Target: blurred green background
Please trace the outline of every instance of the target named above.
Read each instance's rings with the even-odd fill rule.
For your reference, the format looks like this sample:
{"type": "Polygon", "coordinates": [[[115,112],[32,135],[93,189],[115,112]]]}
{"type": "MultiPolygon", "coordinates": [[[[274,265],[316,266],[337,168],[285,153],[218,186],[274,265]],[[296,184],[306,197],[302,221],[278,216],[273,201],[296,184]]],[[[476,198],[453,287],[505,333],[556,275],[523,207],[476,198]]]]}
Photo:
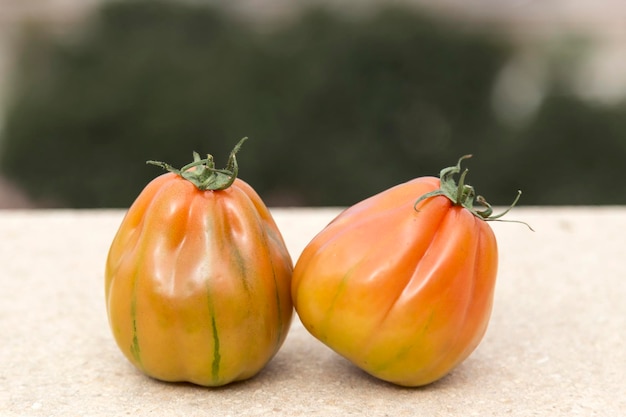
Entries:
{"type": "Polygon", "coordinates": [[[34,23],[21,31],[17,59],[4,105],[0,138],[0,174],[25,193],[36,207],[128,207],[148,181],[162,172],[144,161],[161,160],[179,167],[192,160],[192,151],[214,155],[218,166],[225,164],[228,153],[242,136],[250,137],[239,153],[240,177],[250,183],[270,206],[345,206],[416,176],[437,175],[441,168],[455,164],[459,156],[470,153],[468,181],[494,205],[509,205],[519,188],[524,191],[519,205],[626,204],[626,184],[620,181],[626,149],[626,105],[619,94],[585,95],[576,71],[594,50],[593,42],[574,32],[538,41],[521,42],[495,25],[473,24],[457,17],[443,18],[406,6],[371,8],[359,14],[318,6],[267,23],[219,6],[193,2],[144,1],[105,2],[72,28],[54,32],[34,23]]]}

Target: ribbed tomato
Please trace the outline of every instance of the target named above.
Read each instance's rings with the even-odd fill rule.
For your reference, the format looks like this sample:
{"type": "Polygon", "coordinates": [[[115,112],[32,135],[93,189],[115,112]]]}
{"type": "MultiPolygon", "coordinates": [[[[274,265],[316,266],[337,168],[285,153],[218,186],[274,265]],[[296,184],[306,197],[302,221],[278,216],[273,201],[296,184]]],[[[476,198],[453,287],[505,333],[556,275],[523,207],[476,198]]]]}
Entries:
{"type": "Polygon", "coordinates": [[[474,210],[474,189],[464,183],[465,171],[456,185],[453,176],[460,172],[460,165],[465,156],[456,166],[442,170],[440,178],[422,177],[394,187],[354,205],[341,213],[305,247],[295,266],[292,283],[292,299],[301,321],[312,335],[368,373],[381,379],[404,386],[418,386],[430,383],[444,376],[475,349],[485,333],[491,313],[498,261],[496,238],[485,219],[496,219],[489,205],[479,197],[485,209],[481,211],[474,210]]]}
{"type": "Polygon", "coordinates": [[[290,294],[292,262],[282,237],[269,211],[255,191],[243,181],[237,178],[236,152],[241,143],[232,151],[227,170],[215,170],[211,156],[203,161],[196,155],[195,161],[180,170],[158,163],[173,172],[165,173],[149,183],[129,209],[112,243],[106,264],[105,281],[106,306],[112,332],[121,350],[131,363],[149,376],[166,381],[186,381],[205,386],[217,386],[249,378],[258,373],[277,352],[284,341],[290,325],[293,309],[290,294]]]}

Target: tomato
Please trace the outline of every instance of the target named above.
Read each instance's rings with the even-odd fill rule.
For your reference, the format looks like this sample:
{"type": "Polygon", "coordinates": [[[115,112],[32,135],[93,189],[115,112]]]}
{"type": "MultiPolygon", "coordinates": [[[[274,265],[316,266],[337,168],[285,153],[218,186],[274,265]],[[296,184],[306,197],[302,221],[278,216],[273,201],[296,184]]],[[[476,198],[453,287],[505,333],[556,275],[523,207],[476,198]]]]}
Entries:
{"type": "Polygon", "coordinates": [[[105,280],[106,305],[111,329],[118,346],[129,361],[147,375],[163,381],[186,381],[205,386],[218,386],[252,377],[260,371],[278,351],[285,339],[291,322],[293,310],[290,294],[292,261],[279,231],[269,211],[255,191],[237,176],[236,153],[241,143],[231,153],[227,169],[216,171],[211,156],[203,160],[195,153],[195,161],[178,171],[166,164],[156,162],[170,171],[152,180],[139,195],[126,214],[111,245],[106,263],[105,280]]]}
{"type": "Polygon", "coordinates": [[[470,155],[460,158],[457,166],[443,169],[439,178],[421,177],[396,186],[362,201],[342,212],[305,247],[295,266],[292,281],[292,297],[296,311],[305,327],[312,335],[365,371],[380,379],[404,386],[421,386],[440,379],[472,353],[485,333],[491,313],[498,261],[497,243],[493,232],[485,220],[500,218],[504,213],[493,217],[491,208],[480,196],[477,200],[486,207],[481,211],[474,209],[474,189],[464,183],[466,171],[461,175],[458,186],[453,177],[460,172],[461,161],[470,155]]]}

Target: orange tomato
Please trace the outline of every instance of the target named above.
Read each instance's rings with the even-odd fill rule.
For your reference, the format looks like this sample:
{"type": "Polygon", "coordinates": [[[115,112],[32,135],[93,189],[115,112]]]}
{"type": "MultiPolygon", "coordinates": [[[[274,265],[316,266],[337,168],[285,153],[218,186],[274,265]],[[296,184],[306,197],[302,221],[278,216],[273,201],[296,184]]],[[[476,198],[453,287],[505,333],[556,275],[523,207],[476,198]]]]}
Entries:
{"type": "Polygon", "coordinates": [[[464,183],[465,171],[457,185],[452,177],[460,171],[460,162],[467,156],[460,159],[457,166],[444,169],[440,178],[423,177],[398,185],[348,208],[337,217],[306,246],[296,264],[292,281],[292,298],[297,312],[306,329],[315,337],[365,371],[378,378],[403,386],[418,386],[430,383],[442,377],[472,353],[483,337],[490,317],[498,262],[497,244],[492,230],[485,220],[497,218],[483,198],[478,199],[486,208],[480,212],[473,208],[474,189],[464,183]]]}
{"type": "Polygon", "coordinates": [[[290,294],[292,262],[282,237],[269,211],[255,191],[243,181],[237,178],[236,152],[241,143],[232,151],[227,170],[215,170],[211,157],[201,161],[195,154],[195,162],[178,171],[163,163],[156,163],[172,171],[156,178],[147,185],[127,212],[111,245],[106,264],[105,293],[109,322],[118,346],[130,362],[149,376],[166,381],[186,381],[205,386],[217,386],[249,378],[258,373],[277,352],[285,339],[290,325],[293,309],[290,294]]]}

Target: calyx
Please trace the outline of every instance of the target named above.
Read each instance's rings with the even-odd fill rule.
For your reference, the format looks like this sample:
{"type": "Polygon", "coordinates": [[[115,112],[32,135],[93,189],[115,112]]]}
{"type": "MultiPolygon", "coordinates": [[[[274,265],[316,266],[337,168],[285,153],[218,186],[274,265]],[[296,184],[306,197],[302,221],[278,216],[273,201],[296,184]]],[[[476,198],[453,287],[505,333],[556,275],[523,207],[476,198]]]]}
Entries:
{"type": "Polygon", "coordinates": [[[168,164],[163,162],[150,160],[145,163],[158,166],[168,171],[179,175],[194,184],[199,190],[203,191],[210,190],[214,191],[226,189],[232,185],[237,177],[238,173],[238,167],[236,155],[242,145],[248,138],[244,137],[234,147],[229,156],[226,168],[222,169],[216,169],[213,156],[209,154],[203,160],[197,152],[193,152],[194,161],[186,165],[179,169],[177,169],[168,164]]]}
{"type": "MultiPolygon", "coordinates": [[[[440,171],[440,188],[431,192],[425,194],[418,198],[414,205],[415,210],[419,203],[429,198],[437,196],[445,196],[456,205],[464,207],[477,217],[487,221],[498,220],[509,212],[518,202],[522,193],[520,189],[512,204],[504,211],[498,214],[494,214],[492,206],[488,203],[484,197],[480,195],[477,196],[474,189],[471,185],[465,184],[465,179],[469,169],[461,170],[461,162],[466,159],[472,157],[472,154],[461,156],[455,166],[445,168],[440,171]],[[460,173],[458,184],[453,177],[460,173]],[[474,205],[476,201],[483,209],[477,209],[474,205]]],[[[527,223],[519,222],[525,224],[532,230],[532,229],[527,223]]],[[[505,221],[518,222],[513,220],[507,220],[505,221]]]]}

